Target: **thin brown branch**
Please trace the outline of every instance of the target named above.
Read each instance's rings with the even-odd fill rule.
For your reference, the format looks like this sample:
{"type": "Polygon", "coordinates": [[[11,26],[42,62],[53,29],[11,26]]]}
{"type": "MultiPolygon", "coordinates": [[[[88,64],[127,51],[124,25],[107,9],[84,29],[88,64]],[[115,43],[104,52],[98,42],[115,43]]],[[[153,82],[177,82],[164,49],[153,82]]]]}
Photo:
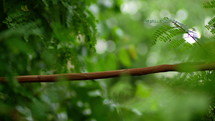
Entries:
{"type": "MultiPolygon", "coordinates": [[[[132,76],[138,76],[143,75],[156,73],[173,71],[178,72],[188,72],[198,71],[215,70],[215,63],[207,64],[201,64],[188,63],[184,64],[180,64],[166,65],[161,65],[149,67],[141,68],[126,69],[110,71],[100,72],[82,73],[73,73],[63,74],[45,75],[33,75],[21,76],[17,76],[16,79],[21,83],[41,82],[52,82],[56,81],[60,78],[65,78],[68,80],[85,80],[100,79],[118,77],[122,75],[122,74],[126,74],[132,76]],[[184,68],[185,67],[189,69],[187,70],[182,68],[184,68]]],[[[0,82],[6,82],[6,81],[5,77],[0,77],[0,82]]]]}

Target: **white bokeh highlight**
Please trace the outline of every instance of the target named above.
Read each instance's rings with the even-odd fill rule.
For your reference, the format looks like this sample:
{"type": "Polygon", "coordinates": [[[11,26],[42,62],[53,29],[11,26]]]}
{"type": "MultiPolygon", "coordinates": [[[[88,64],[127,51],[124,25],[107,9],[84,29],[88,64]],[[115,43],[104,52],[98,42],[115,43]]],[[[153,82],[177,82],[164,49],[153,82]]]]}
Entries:
{"type": "Polygon", "coordinates": [[[96,51],[99,55],[100,54],[104,53],[107,49],[108,45],[106,41],[104,40],[98,40],[96,46],[95,45],[96,51]]]}

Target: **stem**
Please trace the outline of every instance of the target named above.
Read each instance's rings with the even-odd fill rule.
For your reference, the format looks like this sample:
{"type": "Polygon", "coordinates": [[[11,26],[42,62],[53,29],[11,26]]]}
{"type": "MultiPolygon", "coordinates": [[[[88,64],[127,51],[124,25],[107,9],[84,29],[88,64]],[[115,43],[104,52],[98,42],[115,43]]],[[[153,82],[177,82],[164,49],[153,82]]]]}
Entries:
{"type": "MultiPolygon", "coordinates": [[[[122,75],[122,74],[126,74],[132,76],[138,76],[143,75],[156,73],[173,71],[178,72],[191,72],[198,71],[215,70],[215,63],[207,64],[201,64],[187,63],[183,63],[181,64],[165,65],[161,65],[149,67],[141,68],[126,69],[110,71],[100,72],[81,73],[73,73],[63,74],[45,75],[35,75],[17,76],[16,78],[20,83],[24,83],[41,82],[54,82],[58,80],[60,78],[64,78],[68,80],[87,80],[100,79],[118,77],[122,75]],[[189,71],[187,70],[180,70],[180,68],[185,67],[183,66],[189,67],[189,71]]],[[[7,82],[6,78],[4,77],[0,77],[0,82],[7,82]]]]}
{"type": "Polygon", "coordinates": [[[178,27],[188,34],[188,36],[189,36],[200,46],[201,46],[199,42],[197,40],[197,38],[196,38],[189,33],[189,30],[187,30],[178,24],[177,22],[173,21],[171,22],[174,24],[176,24],[174,25],[178,27]]]}

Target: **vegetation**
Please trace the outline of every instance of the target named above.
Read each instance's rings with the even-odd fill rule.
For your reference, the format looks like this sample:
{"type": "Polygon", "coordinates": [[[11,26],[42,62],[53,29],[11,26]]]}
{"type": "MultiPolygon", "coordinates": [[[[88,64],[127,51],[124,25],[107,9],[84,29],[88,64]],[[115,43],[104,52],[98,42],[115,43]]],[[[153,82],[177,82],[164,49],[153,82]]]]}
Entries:
{"type": "Polygon", "coordinates": [[[215,116],[214,81],[215,73],[213,70],[203,71],[195,71],[190,64],[197,63],[204,63],[202,64],[214,63],[215,58],[214,41],[214,28],[215,20],[213,17],[207,18],[213,15],[215,5],[213,1],[202,3],[196,0],[186,1],[166,0],[166,2],[159,0],[156,1],[130,0],[39,0],[35,1],[31,0],[24,0],[20,1],[14,0],[0,0],[0,11],[0,77],[6,77],[7,83],[0,83],[0,121],[35,121],[39,120],[52,121],[134,121],[215,121],[215,116]],[[106,71],[130,68],[135,68],[146,67],[164,64],[176,64],[185,62],[191,63],[180,66],[179,71],[189,71],[184,73],[172,72],[135,77],[137,76],[122,75],[118,77],[110,79],[105,79],[67,82],[65,78],[58,78],[58,81],[46,83],[19,83],[15,77],[25,75],[46,75],[68,73],[77,73],[106,71]],[[204,21],[207,22],[206,26],[203,25],[204,21]]]}

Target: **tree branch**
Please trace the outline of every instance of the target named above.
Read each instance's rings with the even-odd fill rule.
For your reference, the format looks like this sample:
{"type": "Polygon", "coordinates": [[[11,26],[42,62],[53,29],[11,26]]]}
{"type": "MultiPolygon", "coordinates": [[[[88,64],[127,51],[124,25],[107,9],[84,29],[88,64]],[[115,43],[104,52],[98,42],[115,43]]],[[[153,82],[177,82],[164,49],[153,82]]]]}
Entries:
{"type": "MultiPolygon", "coordinates": [[[[198,71],[215,70],[215,63],[207,64],[200,64],[188,63],[184,63],[182,64],[165,65],[161,65],[155,66],[142,68],[124,69],[120,70],[108,71],[100,72],[82,73],[73,73],[63,74],[45,75],[35,75],[17,76],[16,78],[20,83],[24,83],[41,82],[54,82],[58,80],[60,78],[64,78],[68,80],[85,80],[100,79],[109,78],[118,77],[123,74],[125,75],[126,74],[132,76],[137,76],[149,74],[164,72],[168,72],[172,71],[179,72],[191,72],[198,71]]],[[[0,77],[0,82],[7,82],[7,81],[5,77],[0,77]]]]}

